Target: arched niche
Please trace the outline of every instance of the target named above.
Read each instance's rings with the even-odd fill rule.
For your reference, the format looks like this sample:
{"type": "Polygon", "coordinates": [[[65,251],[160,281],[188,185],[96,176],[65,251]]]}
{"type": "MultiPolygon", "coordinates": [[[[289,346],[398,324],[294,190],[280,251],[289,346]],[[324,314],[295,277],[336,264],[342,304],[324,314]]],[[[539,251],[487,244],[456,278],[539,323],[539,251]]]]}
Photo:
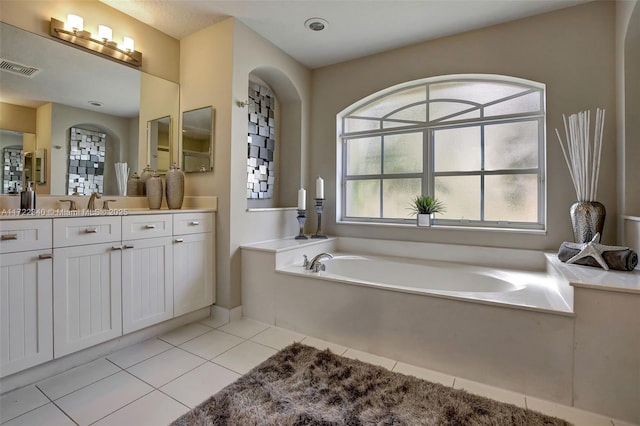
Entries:
{"type": "Polygon", "coordinates": [[[269,199],[247,199],[247,205],[248,209],[263,208],[270,208],[293,207],[297,206],[297,194],[301,181],[302,102],[299,92],[286,74],[277,68],[264,66],[253,69],[249,75],[248,84],[256,83],[269,87],[275,96],[276,102],[276,148],[274,152],[275,172],[275,185],[273,197],[269,199]]]}

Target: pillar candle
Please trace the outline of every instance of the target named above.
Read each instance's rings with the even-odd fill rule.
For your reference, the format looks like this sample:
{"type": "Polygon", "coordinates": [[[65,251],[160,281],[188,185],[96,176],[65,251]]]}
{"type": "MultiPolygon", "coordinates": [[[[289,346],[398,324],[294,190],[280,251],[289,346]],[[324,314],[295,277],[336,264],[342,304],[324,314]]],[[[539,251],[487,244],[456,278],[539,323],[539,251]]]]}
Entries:
{"type": "Polygon", "coordinates": [[[298,207],[296,207],[300,210],[306,210],[306,193],[305,189],[301,188],[300,188],[298,192],[298,207]]]}
{"type": "Polygon", "coordinates": [[[324,199],[324,181],[322,177],[318,177],[316,180],[316,199],[324,199]]]}

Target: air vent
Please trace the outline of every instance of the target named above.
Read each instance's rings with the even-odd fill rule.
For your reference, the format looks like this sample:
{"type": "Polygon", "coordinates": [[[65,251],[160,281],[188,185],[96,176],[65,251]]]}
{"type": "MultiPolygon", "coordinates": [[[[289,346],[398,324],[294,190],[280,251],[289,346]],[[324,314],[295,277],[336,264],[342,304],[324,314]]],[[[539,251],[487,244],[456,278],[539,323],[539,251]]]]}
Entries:
{"type": "Polygon", "coordinates": [[[0,58],[0,70],[27,77],[31,78],[41,71],[40,69],[26,65],[17,63],[6,59],[0,58]]]}

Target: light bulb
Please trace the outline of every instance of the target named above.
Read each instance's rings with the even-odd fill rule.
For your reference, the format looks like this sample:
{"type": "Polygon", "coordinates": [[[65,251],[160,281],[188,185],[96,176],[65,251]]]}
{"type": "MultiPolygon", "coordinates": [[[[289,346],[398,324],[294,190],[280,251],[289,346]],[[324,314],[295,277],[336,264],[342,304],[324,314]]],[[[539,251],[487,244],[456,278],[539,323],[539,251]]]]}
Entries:
{"type": "Polygon", "coordinates": [[[67,29],[75,31],[83,31],[83,18],[77,15],[72,14],[68,14],[66,23],[67,29]]]}
{"type": "Polygon", "coordinates": [[[123,39],[124,40],[123,44],[124,50],[129,51],[134,51],[134,41],[132,38],[128,37],[125,36],[123,39]]]}
{"type": "Polygon", "coordinates": [[[103,25],[98,25],[98,38],[102,40],[109,41],[111,41],[112,37],[112,30],[110,27],[103,25]]]}

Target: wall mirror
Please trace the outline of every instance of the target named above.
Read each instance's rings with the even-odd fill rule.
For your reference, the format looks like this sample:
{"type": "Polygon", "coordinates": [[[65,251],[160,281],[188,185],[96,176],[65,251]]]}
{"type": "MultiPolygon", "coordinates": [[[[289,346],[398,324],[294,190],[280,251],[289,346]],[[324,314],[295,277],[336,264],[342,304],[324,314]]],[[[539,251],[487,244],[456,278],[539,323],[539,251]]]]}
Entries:
{"type": "Polygon", "coordinates": [[[43,147],[34,151],[24,153],[24,182],[33,182],[37,184],[42,184],[46,183],[46,151],[43,147]]]}
{"type": "Polygon", "coordinates": [[[172,133],[171,129],[172,123],[170,116],[165,116],[147,122],[148,146],[148,152],[149,164],[152,170],[156,170],[160,173],[166,173],[169,169],[171,162],[171,141],[172,133]]]}
{"type": "Polygon", "coordinates": [[[213,110],[211,106],[183,112],[182,121],[182,169],[186,172],[207,172],[213,170],[213,110]]]}
{"type": "MultiPolygon", "coordinates": [[[[76,191],[81,194],[90,193],[98,188],[106,195],[118,195],[114,164],[118,162],[127,162],[131,173],[141,171],[148,162],[147,120],[168,116],[177,118],[179,111],[179,88],[177,84],[43,36],[26,31],[0,22],[0,47],[3,59],[37,68],[31,76],[1,71],[0,100],[6,104],[17,105],[36,109],[37,149],[44,149],[46,162],[57,166],[45,168],[46,183],[37,187],[41,194],[61,195],[76,191]],[[86,138],[96,136],[104,140],[104,147],[95,142],[91,147],[84,146],[86,138]],[[71,141],[71,128],[81,129],[79,141],[71,141]]],[[[177,141],[177,129],[169,140],[177,141]]]]}

